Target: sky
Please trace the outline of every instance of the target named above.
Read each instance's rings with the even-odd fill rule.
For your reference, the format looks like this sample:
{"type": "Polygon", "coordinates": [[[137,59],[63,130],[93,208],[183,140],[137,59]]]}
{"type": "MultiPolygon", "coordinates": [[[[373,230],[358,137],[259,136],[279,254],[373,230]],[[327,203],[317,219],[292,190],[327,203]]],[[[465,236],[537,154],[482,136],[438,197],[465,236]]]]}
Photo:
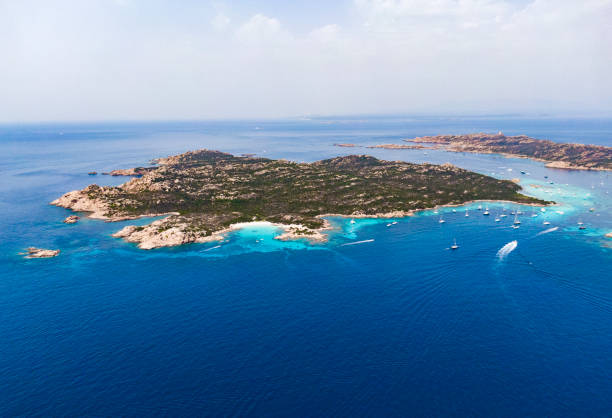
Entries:
{"type": "Polygon", "coordinates": [[[0,122],[276,118],[324,115],[377,114],[503,114],[512,113],[541,115],[612,116],[612,0],[314,0],[302,1],[268,0],[201,1],[143,0],[0,0],[0,122]]]}

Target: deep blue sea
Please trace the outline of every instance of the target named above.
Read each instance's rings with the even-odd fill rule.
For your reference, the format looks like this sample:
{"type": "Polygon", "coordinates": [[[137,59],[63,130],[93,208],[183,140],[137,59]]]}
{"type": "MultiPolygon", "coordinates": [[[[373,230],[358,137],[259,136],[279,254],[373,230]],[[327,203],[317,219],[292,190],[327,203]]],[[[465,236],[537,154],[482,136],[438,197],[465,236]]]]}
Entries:
{"type": "Polygon", "coordinates": [[[547,169],[532,160],[426,150],[381,150],[334,147],[333,143],[350,142],[362,145],[400,142],[403,138],[431,134],[503,131],[559,141],[612,145],[612,119],[521,118],[517,117],[448,118],[365,117],[268,121],[0,125],[0,416],[140,416],[144,415],[225,416],[604,416],[612,414],[612,240],[603,236],[612,230],[612,179],[609,173],[547,169]],[[274,241],[274,228],[257,226],[235,232],[224,242],[146,251],[109,236],[128,223],[148,223],[148,219],[116,223],[84,219],[72,226],[61,223],[70,211],[47,204],[65,192],[92,184],[120,184],[127,179],[86,174],[149,164],[150,159],[202,148],[307,162],[348,153],[366,153],[386,159],[453,164],[500,178],[520,178],[526,193],[559,202],[546,210],[499,203],[488,204],[491,216],[483,216],[476,205],[423,212],[411,218],[389,220],[330,219],[335,227],[328,244],[274,241]],[[18,253],[28,246],[62,249],[59,257],[26,261],[18,253]],[[512,229],[512,211],[522,211],[520,229],[512,229]],[[516,240],[516,249],[499,253],[501,247],[516,240]],[[460,250],[448,250],[455,238],[460,250]]]}

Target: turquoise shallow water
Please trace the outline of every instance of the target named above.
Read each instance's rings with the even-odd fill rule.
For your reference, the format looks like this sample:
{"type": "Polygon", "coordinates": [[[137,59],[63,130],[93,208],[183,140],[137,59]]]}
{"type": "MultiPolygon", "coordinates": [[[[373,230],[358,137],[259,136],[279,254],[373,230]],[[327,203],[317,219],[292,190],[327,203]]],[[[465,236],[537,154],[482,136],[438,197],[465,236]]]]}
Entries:
{"type": "Polygon", "coordinates": [[[80,125],[0,126],[0,211],[0,415],[342,415],[499,415],[607,415],[612,407],[612,274],[612,241],[602,235],[612,231],[611,181],[608,173],[550,170],[531,160],[435,151],[351,149],[333,147],[334,142],[352,142],[366,145],[426,134],[500,130],[565,141],[576,140],[611,145],[611,120],[525,119],[369,118],[336,120],[80,125]],[[118,184],[126,179],[85,175],[89,170],[103,171],[146,164],[152,158],[203,147],[237,153],[254,152],[260,155],[306,161],[357,152],[394,160],[447,162],[501,178],[520,178],[526,192],[559,203],[545,210],[505,203],[483,203],[492,213],[484,217],[477,204],[417,213],[414,217],[390,220],[333,218],[329,244],[274,241],[275,228],[255,226],[230,234],[224,242],[145,251],[109,236],[127,223],[148,223],[147,219],[112,224],[83,218],[76,226],[60,222],[69,212],[46,204],[61,194],[91,183],[118,184]],[[46,260],[25,260],[16,254],[29,245],[62,249],[60,256],[46,260]],[[500,258],[497,251],[514,240],[517,248],[500,258]],[[510,228],[516,211],[522,211],[520,229],[510,228]],[[587,230],[578,230],[578,220],[584,221],[587,230]],[[449,250],[455,238],[461,249],[449,250]]]}

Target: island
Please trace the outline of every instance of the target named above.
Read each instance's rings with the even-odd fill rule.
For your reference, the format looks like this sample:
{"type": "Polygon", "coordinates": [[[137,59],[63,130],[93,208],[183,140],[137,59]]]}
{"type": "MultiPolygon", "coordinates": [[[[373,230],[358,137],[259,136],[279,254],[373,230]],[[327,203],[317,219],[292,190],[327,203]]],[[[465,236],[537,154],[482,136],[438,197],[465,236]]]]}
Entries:
{"type": "Polygon", "coordinates": [[[112,221],[133,219],[144,216],[169,215],[144,226],[127,226],[114,235],[146,249],[223,239],[223,233],[246,222],[263,221],[277,225],[285,231],[278,239],[306,238],[315,241],[324,241],[327,235],[322,233],[329,225],[325,218],[331,216],[372,217],[391,217],[410,216],[414,211],[445,205],[457,205],[476,200],[501,201],[541,205],[549,203],[520,193],[521,187],[517,184],[462,169],[450,164],[436,165],[381,160],[367,155],[352,155],[305,163],[246,156],[236,156],[218,151],[200,150],[156,160],[157,166],[145,170],[142,176],[134,178],[120,186],[91,186],[67,193],[50,203],[73,210],[90,212],[90,217],[112,221]]]}
{"type": "Polygon", "coordinates": [[[67,224],[73,224],[77,222],[80,218],[81,217],[74,215],[72,215],[65,218],[63,222],[67,224]]]}
{"type": "Polygon", "coordinates": [[[497,153],[512,157],[530,158],[545,162],[547,167],[552,168],[588,170],[612,170],[612,147],[567,143],[559,143],[548,140],[535,139],[524,135],[512,136],[507,136],[500,132],[496,134],[479,133],[462,135],[444,135],[419,137],[405,140],[406,142],[433,144],[432,148],[441,148],[448,151],[479,153],[497,153]]]}
{"type": "Polygon", "coordinates": [[[30,247],[26,249],[26,252],[19,254],[25,256],[24,258],[30,259],[35,258],[51,258],[60,254],[60,250],[43,249],[34,247],[30,247]]]}
{"type": "Polygon", "coordinates": [[[430,148],[422,145],[416,145],[394,144],[377,144],[379,145],[375,145],[367,146],[367,148],[376,149],[376,148],[387,149],[423,149],[430,148]]]}

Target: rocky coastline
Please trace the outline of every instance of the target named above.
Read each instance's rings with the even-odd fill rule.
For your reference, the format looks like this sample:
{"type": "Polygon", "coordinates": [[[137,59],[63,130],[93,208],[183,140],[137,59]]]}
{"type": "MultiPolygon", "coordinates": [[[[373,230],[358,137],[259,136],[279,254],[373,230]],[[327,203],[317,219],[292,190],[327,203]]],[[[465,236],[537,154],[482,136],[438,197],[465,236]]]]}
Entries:
{"type": "Polygon", "coordinates": [[[612,170],[612,147],[567,143],[560,143],[532,138],[524,135],[512,136],[507,136],[500,132],[496,134],[481,133],[460,135],[444,135],[419,137],[403,140],[407,142],[422,144],[432,144],[428,147],[435,149],[442,149],[446,151],[490,154],[494,153],[513,158],[528,158],[545,162],[547,167],[572,170],[591,170],[608,171],[612,170]]]}

